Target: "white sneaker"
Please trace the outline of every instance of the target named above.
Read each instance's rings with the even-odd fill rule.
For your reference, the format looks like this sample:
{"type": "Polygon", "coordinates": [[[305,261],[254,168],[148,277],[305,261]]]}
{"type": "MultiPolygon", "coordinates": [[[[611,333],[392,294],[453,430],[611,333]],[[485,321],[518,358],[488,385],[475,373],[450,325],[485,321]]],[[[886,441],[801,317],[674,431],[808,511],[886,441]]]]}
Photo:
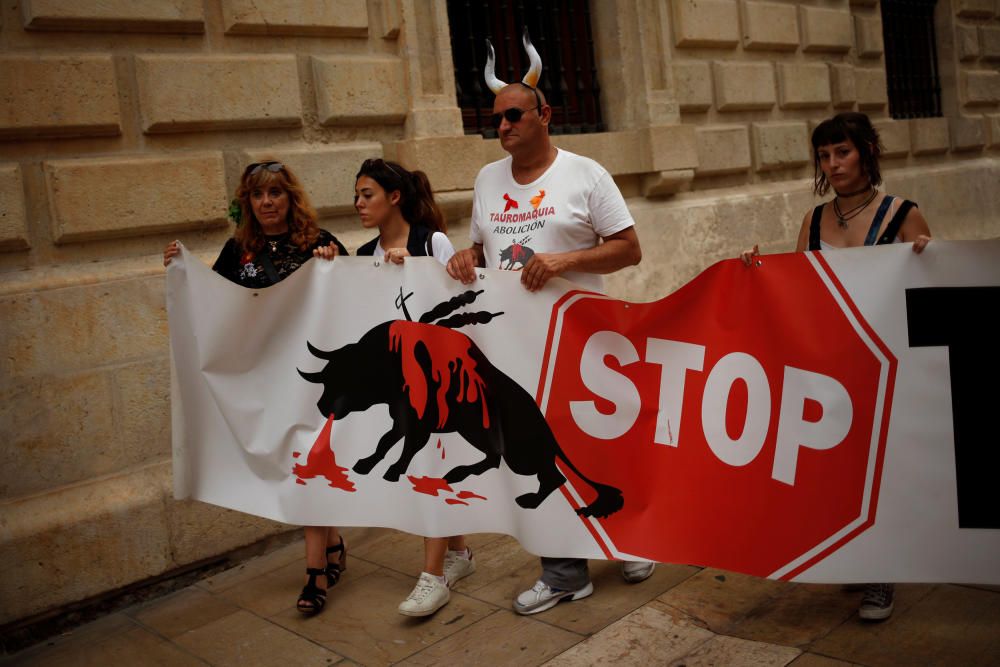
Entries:
{"type": "Polygon", "coordinates": [[[461,579],[475,572],[476,565],[470,548],[468,558],[462,556],[459,551],[447,550],[444,560],[443,571],[450,588],[461,579]]]}
{"type": "Polygon", "coordinates": [[[447,586],[441,582],[433,575],[423,572],[420,576],[416,585],[406,600],[399,605],[398,612],[403,615],[419,617],[432,615],[450,601],[450,592],[447,586]]]}
{"type": "Polygon", "coordinates": [[[532,588],[520,594],[513,603],[513,607],[516,612],[523,615],[535,614],[551,608],[563,600],[575,601],[587,597],[593,593],[593,585],[589,582],[583,587],[575,591],[557,589],[550,587],[539,579],[532,588]]]}
{"type": "Polygon", "coordinates": [[[623,578],[630,583],[637,583],[643,581],[651,576],[655,568],[655,562],[637,561],[623,561],[621,565],[621,570],[623,578]]]}

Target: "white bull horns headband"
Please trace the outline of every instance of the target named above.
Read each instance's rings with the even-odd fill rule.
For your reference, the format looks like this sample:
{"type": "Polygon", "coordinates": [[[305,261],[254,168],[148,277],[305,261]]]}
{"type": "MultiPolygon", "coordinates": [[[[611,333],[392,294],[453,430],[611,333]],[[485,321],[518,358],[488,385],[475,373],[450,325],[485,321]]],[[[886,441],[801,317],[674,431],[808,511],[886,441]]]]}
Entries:
{"type": "MultiPolygon", "coordinates": [[[[533,89],[537,87],[542,68],[541,58],[529,38],[527,27],[523,29],[522,43],[529,58],[530,66],[521,83],[533,89]]],[[[487,85],[494,94],[498,94],[508,84],[495,76],[495,51],[490,41],[487,37],[487,59],[484,71],[485,81],[487,85]]]]}

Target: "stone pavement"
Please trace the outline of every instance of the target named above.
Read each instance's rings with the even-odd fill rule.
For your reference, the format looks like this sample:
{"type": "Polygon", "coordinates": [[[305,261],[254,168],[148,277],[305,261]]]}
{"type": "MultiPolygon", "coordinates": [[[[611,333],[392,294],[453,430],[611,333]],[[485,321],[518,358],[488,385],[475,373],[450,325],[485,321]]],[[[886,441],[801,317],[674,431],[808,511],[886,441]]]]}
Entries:
{"type": "Polygon", "coordinates": [[[344,533],[349,552],[347,571],[320,615],[305,619],[294,608],[304,569],[300,540],[165,597],[123,610],[2,660],[0,664],[60,666],[67,665],[277,665],[516,665],[792,665],[796,667],[831,667],[855,665],[1000,665],[1000,586],[898,585],[896,610],[890,621],[869,626],[855,616],[860,593],[845,593],[837,586],[791,584],[691,566],[661,565],[647,582],[631,585],[621,579],[617,563],[592,561],[595,595],[531,617],[520,617],[510,610],[511,597],[533,583],[538,573],[537,560],[506,535],[482,534],[470,536],[478,571],[457,584],[450,603],[430,619],[413,619],[396,614],[396,605],[409,593],[422,566],[421,538],[383,529],[347,529],[344,533]]]}

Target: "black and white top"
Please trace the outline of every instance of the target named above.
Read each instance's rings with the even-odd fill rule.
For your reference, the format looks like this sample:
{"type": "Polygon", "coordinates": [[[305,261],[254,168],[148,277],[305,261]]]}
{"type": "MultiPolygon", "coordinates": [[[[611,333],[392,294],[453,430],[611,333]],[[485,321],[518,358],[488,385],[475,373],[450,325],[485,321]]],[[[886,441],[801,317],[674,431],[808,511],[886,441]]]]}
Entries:
{"type": "Polygon", "coordinates": [[[348,255],[347,249],[330,233],[321,229],[317,240],[304,251],[291,242],[290,233],[273,236],[266,236],[265,246],[257,255],[243,254],[237,241],[233,238],[229,239],[212,267],[214,271],[233,282],[247,288],[263,288],[268,287],[284,279],[313,257],[313,250],[333,243],[337,246],[339,255],[348,255]]]}

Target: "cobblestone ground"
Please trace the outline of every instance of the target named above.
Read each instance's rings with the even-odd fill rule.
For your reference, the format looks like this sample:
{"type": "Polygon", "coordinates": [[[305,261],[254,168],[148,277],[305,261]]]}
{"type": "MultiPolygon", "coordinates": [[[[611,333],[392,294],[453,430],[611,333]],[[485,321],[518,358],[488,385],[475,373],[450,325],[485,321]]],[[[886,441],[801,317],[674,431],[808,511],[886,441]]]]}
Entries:
{"type": "Polygon", "coordinates": [[[832,667],[850,665],[1000,665],[1000,586],[899,585],[893,618],[881,624],[864,624],[855,615],[860,593],[848,593],[835,586],[782,583],[691,566],[660,565],[651,579],[636,585],[623,582],[616,563],[591,562],[595,595],[527,618],[510,610],[511,598],[533,583],[538,574],[537,560],[508,536],[484,534],[469,537],[479,569],[456,585],[450,603],[430,619],[412,619],[397,614],[396,605],[409,593],[422,566],[421,538],[381,529],[349,529],[344,532],[349,551],[348,568],[321,615],[305,619],[294,608],[303,575],[302,543],[295,542],[170,595],[123,610],[4,659],[0,663],[22,665],[281,665],[540,665],[793,665],[797,667],[832,667]]]}

